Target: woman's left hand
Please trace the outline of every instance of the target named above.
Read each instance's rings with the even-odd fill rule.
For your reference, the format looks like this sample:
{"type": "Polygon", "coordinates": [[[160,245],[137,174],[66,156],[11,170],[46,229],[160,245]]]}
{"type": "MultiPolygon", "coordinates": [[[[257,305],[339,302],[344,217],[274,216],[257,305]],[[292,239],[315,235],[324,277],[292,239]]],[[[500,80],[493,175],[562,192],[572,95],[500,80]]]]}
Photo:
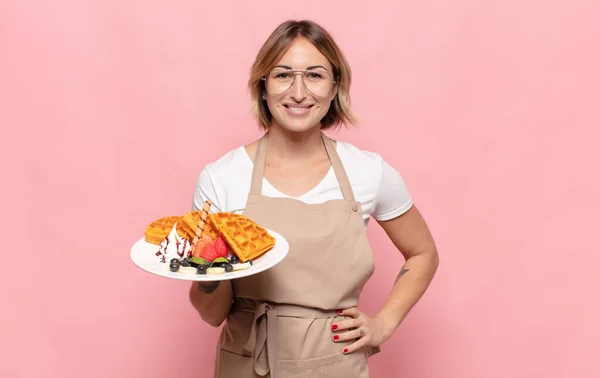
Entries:
{"type": "Polygon", "coordinates": [[[347,309],[338,311],[339,316],[349,316],[351,319],[342,320],[332,325],[333,339],[336,342],[352,340],[356,340],[354,343],[343,349],[343,353],[348,354],[367,346],[371,346],[376,347],[380,345],[392,335],[393,329],[386,321],[378,317],[370,317],[354,307],[347,309]]]}

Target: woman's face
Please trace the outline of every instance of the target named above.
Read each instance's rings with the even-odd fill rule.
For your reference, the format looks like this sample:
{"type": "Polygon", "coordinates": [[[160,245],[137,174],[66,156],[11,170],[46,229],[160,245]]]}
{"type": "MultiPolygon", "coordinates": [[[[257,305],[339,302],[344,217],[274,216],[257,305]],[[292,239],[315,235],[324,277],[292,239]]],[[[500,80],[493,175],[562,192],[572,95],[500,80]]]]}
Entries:
{"type": "Polygon", "coordinates": [[[335,87],[333,83],[333,74],[330,62],[314,45],[304,38],[297,38],[267,77],[265,84],[266,90],[264,95],[273,118],[272,122],[274,127],[281,127],[292,132],[302,132],[316,127],[320,129],[320,122],[327,113],[335,94],[335,87]]]}

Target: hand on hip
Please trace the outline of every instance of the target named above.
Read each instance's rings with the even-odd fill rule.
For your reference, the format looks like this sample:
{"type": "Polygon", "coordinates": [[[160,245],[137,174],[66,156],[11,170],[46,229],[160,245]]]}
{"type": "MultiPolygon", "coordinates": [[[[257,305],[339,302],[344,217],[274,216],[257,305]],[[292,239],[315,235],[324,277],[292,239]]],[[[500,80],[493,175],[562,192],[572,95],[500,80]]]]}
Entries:
{"type": "Polygon", "coordinates": [[[354,307],[343,310],[338,310],[338,314],[342,316],[348,316],[352,318],[346,319],[333,324],[331,328],[334,334],[332,337],[335,342],[357,340],[347,347],[343,349],[343,353],[352,353],[364,347],[369,346],[376,347],[380,345],[391,336],[390,328],[383,319],[376,317],[370,317],[354,307]]]}

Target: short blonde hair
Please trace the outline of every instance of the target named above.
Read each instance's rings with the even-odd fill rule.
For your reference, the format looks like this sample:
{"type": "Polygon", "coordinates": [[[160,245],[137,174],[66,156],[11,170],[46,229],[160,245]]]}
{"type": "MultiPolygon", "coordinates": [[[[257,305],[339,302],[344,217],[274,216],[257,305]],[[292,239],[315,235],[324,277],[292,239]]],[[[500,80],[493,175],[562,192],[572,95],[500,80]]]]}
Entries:
{"type": "Polygon", "coordinates": [[[351,69],[341,50],[327,31],[315,22],[308,20],[295,21],[288,20],[277,27],[261,47],[252,66],[248,86],[251,94],[252,108],[252,113],[263,129],[268,129],[272,123],[272,115],[265,100],[261,99],[265,91],[263,78],[272,70],[296,38],[303,37],[312,43],[329,61],[333,69],[333,78],[336,83],[337,92],[327,113],[321,121],[321,129],[326,129],[334,126],[347,125],[353,125],[357,122],[350,109],[350,98],[349,93],[351,82],[351,69]]]}

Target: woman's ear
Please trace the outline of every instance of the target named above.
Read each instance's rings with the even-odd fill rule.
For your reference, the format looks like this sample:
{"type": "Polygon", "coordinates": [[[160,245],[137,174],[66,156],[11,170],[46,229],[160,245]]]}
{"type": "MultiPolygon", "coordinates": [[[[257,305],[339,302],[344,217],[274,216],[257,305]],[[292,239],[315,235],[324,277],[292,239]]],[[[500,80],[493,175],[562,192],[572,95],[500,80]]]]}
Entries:
{"type": "Polygon", "coordinates": [[[337,83],[335,83],[333,88],[332,91],[332,99],[331,101],[335,100],[336,96],[337,98],[339,87],[337,83]]]}

